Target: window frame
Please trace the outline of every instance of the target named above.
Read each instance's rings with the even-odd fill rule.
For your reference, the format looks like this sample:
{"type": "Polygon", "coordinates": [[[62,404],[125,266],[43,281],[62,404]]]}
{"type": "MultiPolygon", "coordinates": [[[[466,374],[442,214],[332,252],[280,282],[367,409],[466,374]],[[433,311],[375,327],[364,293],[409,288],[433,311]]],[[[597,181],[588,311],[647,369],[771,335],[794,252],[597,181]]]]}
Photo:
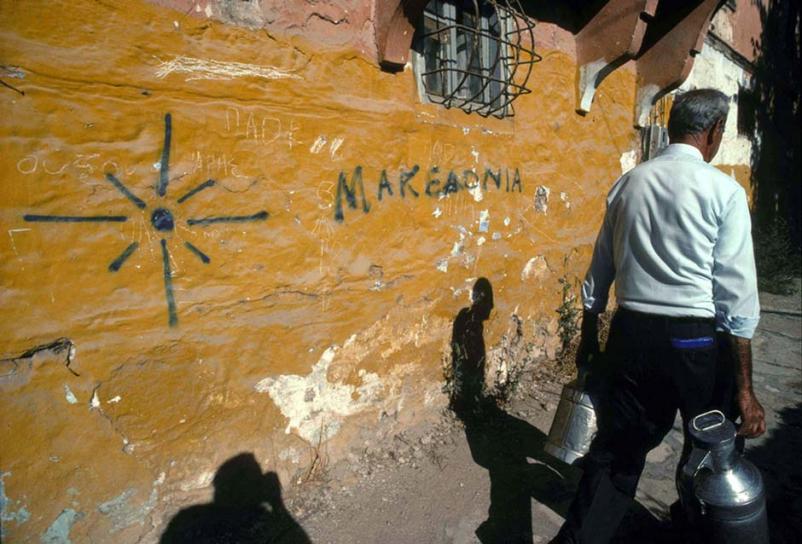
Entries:
{"type": "Polygon", "coordinates": [[[512,30],[511,14],[491,3],[477,0],[478,14],[457,5],[460,0],[430,0],[425,7],[415,31],[412,50],[412,65],[421,102],[442,105],[447,108],[458,107],[467,113],[476,112],[484,116],[490,115],[501,118],[513,115],[508,87],[510,52],[506,40],[512,30]],[[447,31],[446,53],[440,67],[427,67],[425,47],[429,36],[447,31]],[[445,63],[451,64],[439,75],[448,79],[442,94],[430,90],[424,79],[430,71],[444,68],[445,63]],[[459,52],[459,40],[461,36],[467,44],[479,39],[476,49],[479,53],[479,68],[470,68],[473,59],[466,46],[464,54],[459,52]],[[479,28],[470,28],[460,22],[465,13],[478,16],[479,28]],[[482,87],[481,96],[471,95],[470,86],[467,82],[472,77],[477,79],[482,87]],[[493,47],[499,48],[498,62],[494,65],[489,53],[493,47]],[[482,110],[492,109],[500,100],[505,104],[499,109],[483,115],[482,110]],[[426,30],[426,18],[435,22],[433,30],[426,30]],[[492,21],[497,20],[498,36],[493,36],[492,21]],[[444,31],[440,28],[451,26],[444,31]],[[499,90],[494,96],[494,88],[499,90]]]}

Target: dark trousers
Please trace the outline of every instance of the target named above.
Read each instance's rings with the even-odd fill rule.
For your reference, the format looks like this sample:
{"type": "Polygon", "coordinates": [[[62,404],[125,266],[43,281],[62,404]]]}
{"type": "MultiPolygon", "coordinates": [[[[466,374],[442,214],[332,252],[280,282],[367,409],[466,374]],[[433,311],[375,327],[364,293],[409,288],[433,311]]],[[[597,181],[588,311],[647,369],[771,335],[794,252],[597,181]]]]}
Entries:
{"type": "MultiPolygon", "coordinates": [[[[678,408],[686,427],[690,418],[711,409],[721,409],[731,418],[734,373],[718,355],[718,346],[713,319],[698,318],[671,318],[619,309],[614,316],[607,345],[603,384],[605,388],[597,407],[598,432],[584,460],[584,473],[560,535],[562,541],[585,544],[606,543],[613,537],[635,494],[648,452],[659,444],[672,427],[678,408]]],[[[690,449],[690,443],[686,435],[682,464],[690,449]]]]}

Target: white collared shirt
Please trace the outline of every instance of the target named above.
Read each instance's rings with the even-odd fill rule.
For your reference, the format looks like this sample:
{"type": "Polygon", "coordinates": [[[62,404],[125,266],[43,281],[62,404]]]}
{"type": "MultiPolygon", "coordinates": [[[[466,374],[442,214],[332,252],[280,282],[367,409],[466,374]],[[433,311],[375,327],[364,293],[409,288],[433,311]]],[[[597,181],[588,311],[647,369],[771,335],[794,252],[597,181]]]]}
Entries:
{"type": "Polygon", "coordinates": [[[607,197],[607,211],[595,245],[592,261],[582,287],[584,308],[593,313],[603,312],[606,307],[610,285],[615,280],[618,306],[634,311],[670,316],[715,317],[717,328],[739,337],[751,338],[759,320],[759,305],[749,210],[745,191],[735,180],[705,162],[699,150],[687,144],[671,144],[661,154],[626,173],[615,183],[607,197]]]}

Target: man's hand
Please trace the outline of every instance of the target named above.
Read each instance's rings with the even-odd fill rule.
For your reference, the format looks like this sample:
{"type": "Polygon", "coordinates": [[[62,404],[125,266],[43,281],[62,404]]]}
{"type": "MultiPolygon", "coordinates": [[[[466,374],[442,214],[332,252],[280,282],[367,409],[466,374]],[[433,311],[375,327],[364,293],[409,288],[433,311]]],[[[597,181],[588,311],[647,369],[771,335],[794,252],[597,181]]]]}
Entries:
{"type": "Polygon", "coordinates": [[[766,429],[764,410],[755,395],[752,385],[752,361],[751,340],[729,334],[725,334],[723,338],[725,342],[724,349],[725,356],[731,357],[737,390],[736,398],[740,412],[742,421],[738,434],[748,438],[754,438],[763,434],[766,429]]]}
{"type": "Polygon", "coordinates": [[[600,351],[598,339],[598,316],[587,311],[584,311],[582,320],[580,341],[576,356],[576,365],[578,370],[587,369],[590,364],[592,359],[596,357],[600,351]]]}
{"type": "Polygon", "coordinates": [[[742,421],[738,434],[748,438],[755,438],[763,434],[766,429],[764,410],[751,389],[746,391],[739,391],[737,399],[742,421]]]}
{"type": "Polygon", "coordinates": [[[599,354],[600,350],[598,340],[597,338],[589,339],[582,337],[580,341],[576,355],[576,365],[578,369],[587,369],[590,365],[592,360],[599,354]]]}

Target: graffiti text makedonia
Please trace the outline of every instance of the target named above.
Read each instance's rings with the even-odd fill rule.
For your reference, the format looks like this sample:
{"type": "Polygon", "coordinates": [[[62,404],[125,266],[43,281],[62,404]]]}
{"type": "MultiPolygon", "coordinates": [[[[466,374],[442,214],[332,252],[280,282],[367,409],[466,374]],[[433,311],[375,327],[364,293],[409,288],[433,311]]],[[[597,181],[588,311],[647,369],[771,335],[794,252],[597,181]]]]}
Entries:
{"type": "MultiPolygon", "coordinates": [[[[421,168],[417,164],[411,168],[399,171],[397,185],[391,182],[386,170],[382,170],[377,181],[376,197],[380,202],[384,198],[398,196],[405,199],[409,194],[411,198],[418,198],[423,193],[430,197],[440,197],[463,190],[471,191],[480,188],[485,191],[494,184],[497,190],[502,190],[503,185],[505,192],[522,192],[522,183],[519,170],[485,168],[482,176],[473,169],[465,169],[461,175],[454,170],[442,171],[436,166],[431,167],[423,176],[417,176],[421,168]],[[418,186],[414,184],[416,176],[420,180],[418,186]]],[[[338,179],[334,210],[334,219],[340,223],[344,220],[343,201],[352,209],[357,209],[359,197],[363,213],[368,213],[372,207],[365,190],[361,166],[355,166],[349,181],[347,172],[341,171],[338,179]]]]}

